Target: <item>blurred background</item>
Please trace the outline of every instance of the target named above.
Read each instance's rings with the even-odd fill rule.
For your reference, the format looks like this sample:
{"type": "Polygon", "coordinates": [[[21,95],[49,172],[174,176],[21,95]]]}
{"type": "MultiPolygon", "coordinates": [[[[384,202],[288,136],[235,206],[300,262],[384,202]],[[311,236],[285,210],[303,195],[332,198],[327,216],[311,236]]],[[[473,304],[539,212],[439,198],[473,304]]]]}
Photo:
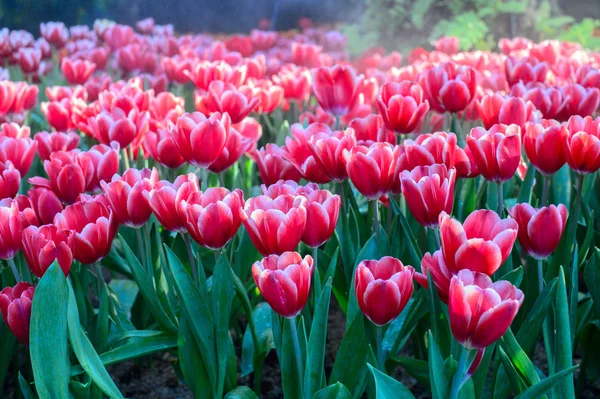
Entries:
{"type": "Polygon", "coordinates": [[[460,37],[462,50],[493,48],[499,37],[524,36],[537,40],[556,38],[578,42],[589,48],[600,49],[600,0],[360,0],[102,0],[0,0],[0,26],[37,32],[41,21],[62,21],[68,25],[83,24],[91,25],[96,18],[105,18],[131,25],[142,18],[153,17],[158,24],[173,24],[177,32],[243,33],[258,27],[261,20],[268,20],[272,29],[287,30],[296,28],[299,17],[308,17],[317,25],[328,24],[334,25],[348,36],[349,51],[357,53],[376,44],[390,50],[403,50],[420,46],[427,47],[432,40],[445,35],[460,37]]]}

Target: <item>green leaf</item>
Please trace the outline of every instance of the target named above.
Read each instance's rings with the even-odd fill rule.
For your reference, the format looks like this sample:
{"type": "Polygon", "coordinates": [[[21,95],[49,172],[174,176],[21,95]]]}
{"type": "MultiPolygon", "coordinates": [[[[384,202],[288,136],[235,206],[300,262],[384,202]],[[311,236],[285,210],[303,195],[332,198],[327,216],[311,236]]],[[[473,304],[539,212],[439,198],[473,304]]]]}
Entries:
{"type": "Polygon", "coordinates": [[[443,356],[447,356],[450,354],[451,336],[447,316],[442,307],[442,303],[440,299],[435,285],[429,272],[428,273],[428,279],[430,307],[430,316],[431,330],[434,336],[438,340],[437,344],[441,346],[441,352],[443,356]]]}
{"type": "Polygon", "coordinates": [[[545,286],[527,317],[517,333],[516,337],[518,342],[525,352],[529,353],[536,343],[539,337],[539,333],[541,329],[547,314],[551,308],[555,296],[557,285],[557,279],[555,278],[545,286]]]}
{"type": "Polygon", "coordinates": [[[519,194],[517,198],[517,203],[531,203],[533,191],[533,186],[535,181],[535,177],[536,169],[532,167],[529,167],[520,189],[519,194]]]}
{"type": "Polygon", "coordinates": [[[0,316],[0,353],[2,354],[0,357],[0,391],[2,391],[2,387],[4,382],[7,370],[10,364],[13,357],[13,352],[16,346],[17,342],[16,338],[9,329],[4,323],[3,319],[0,316]]]}
{"type": "Polygon", "coordinates": [[[431,383],[432,399],[447,399],[449,396],[449,387],[450,381],[447,375],[441,370],[445,370],[444,361],[433,336],[431,331],[428,332],[428,351],[429,375],[431,383]]]}
{"type": "MultiPolygon", "coordinates": [[[[572,365],[572,357],[571,333],[569,308],[565,278],[564,271],[561,265],[559,272],[559,276],[557,292],[555,302],[555,345],[554,349],[555,359],[555,372],[569,369],[572,365]]],[[[561,379],[554,389],[557,398],[571,398],[575,397],[574,386],[574,379],[572,375],[568,375],[561,379]]]]}
{"type": "Polygon", "coordinates": [[[40,398],[63,399],[69,397],[69,373],[70,369],[68,349],[67,322],[67,309],[69,297],[69,289],[64,275],[56,260],[47,270],[37,286],[33,299],[30,329],[30,354],[34,378],[36,382],[36,389],[40,398]]]}
{"type": "Polygon", "coordinates": [[[307,350],[306,366],[304,378],[304,389],[306,397],[310,397],[324,386],[325,380],[324,366],[329,308],[330,303],[332,279],[330,277],[327,281],[322,291],[316,307],[311,329],[307,350]]]}
{"type": "Polygon", "coordinates": [[[415,399],[414,395],[403,384],[374,368],[369,364],[367,364],[374,378],[376,389],[376,399],[415,399]]]}
{"type": "Polygon", "coordinates": [[[20,389],[24,399],[35,399],[36,397],[32,390],[30,385],[25,379],[22,375],[20,371],[18,374],[18,381],[20,389]]]}
{"type": "Polygon", "coordinates": [[[171,270],[180,301],[180,307],[182,314],[187,320],[191,331],[198,346],[199,351],[202,355],[210,381],[214,383],[216,380],[216,362],[214,328],[214,323],[212,314],[206,301],[195,286],[191,277],[181,262],[169,247],[165,245],[168,262],[171,270]]]}
{"type": "Polygon", "coordinates": [[[504,386],[505,382],[504,379],[498,378],[500,376],[506,376],[511,386],[513,391],[518,393],[522,392],[526,390],[527,386],[511,362],[510,359],[503,349],[502,347],[498,347],[498,353],[500,357],[502,364],[503,368],[499,370],[496,383],[504,386]]]}
{"type": "Polygon", "coordinates": [[[177,326],[165,311],[157,296],[152,279],[148,274],[132,251],[124,238],[119,234],[119,240],[122,246],[124,254],[129,265],[133,276],[140,290],[140,293],[147,304],[149,309],[162,330],[177,333],[177,326]]]}
{"type": "Polygon", "coordinates": [[[225,395],[225,399],[258,399],[257,395],[248,387],[246,386],[238,386],[233,390],[229,392],[225,395]]]}
{"type": "Polygon", "coordinates": [[[390,203],[394,214],[398,217],[408,246],[409,254],[409,260],[412,265],[418,270],[420,269],[420,265],[423,255],[419,248],[418,244],[410,227],[405,217],[399,207],[397,203],[392,199],[390,199],[390,203]]]}
{"type": "MultiPolygon", "coordinates": [[[[544,379],[535,385],[527,389],[514,398],[517,399],[537,399],[547,392],[564,379],[569,376],[572,376],[573,371],[579,366],[574,366],[556,373],[544,379]]],[[[568,397],[557,396],[557,398],[566,398],[568,397]]]]}
{"type": "Polygon", "coordinates": [[[243,338],[242,345],[241,376],[249,375],[252,371],[257,372],[256,368],[259,363],[261,365],[270,349],[274,348],[273,333],[271,323],[272,315],[272,311],[269,305],[265,302],[258,303],[252,313],[252,322],[255,326],[256,333],[260,347],[255,349],[255,344],[252,336],[250,318],[243,338]]]}
{"type": "Polygon", "coordinates": [[[185,318],[182,318],[179,329],[179,336],[177,342],[180,367],[185,380],[192,391],[195,398],[208,398],[212,397],[212,388],[213,382],[209,378],[207,370],[201,354],[189,324],[185,318]]]}
{"type": "Polygon", "coordinates": [[[518,287],[519,287],[523,279],[524,274],[524,270],[522,266],[519,266],[519,267],[509,272],[500,278],[499,280],[505,280],[518,287]]]}
{"type": "Polygon", "coordinates": [[[398,357],[396,358],[391,358],[391,362],[392,361],[399,364],[412,376],[420,383],[428,387],[430,383],[428,361],[417,359],[410,357],[398,357]]]}
{"type": "Polygon", "coordinates": [[[584,275],[584,279],[587,286],[592,297],[596,313],[596,316],[600,318],[600,248],[595,248],[591,258],[585,268],[584,275]]]}
{"type": "Polygon", "coordinates": [[[281,354],[280,361],[283,395],[287,399],[302,399],[301,391],[302,393],[301,384],[304,382],[300,380],[299,371],[297,366],[296,357],[293,341],[291,323],[296,323],[296,318],[291,319],[284,319],[283,324],[281,354]]]}
{"type": "Polygon", "coordinates": [[[340,382],[346,386],[350,391],[354,391],[355,386],[359,383],[359,376],[364,367],[368,349],[367,341],[364,330],[364,318],[359,314],[354,320],[348,329],[338,349],[329,381],[330,384],[340,382]]]}
{"type": "Polygon", "coordinates": [[[93,346],[85,333],[81,328],[75,295],[71,284],[69,280],[68,284],[70,293],[68,301],[68,329],[71,345],[76,356],[79,362],[82,367],[94,382],[105,394],[111,398],[122,398],[123,396],[112,380],[93,346]]]}
{"type": "Polygon", "coordinates": [[[218,378],[217,393],[220,398],[222,395],[225,378],[227,359],[227,343],[229,339],[229,323],[231,311],[232,301],[234,295],[232,270],[226,255],[221,255],[218,260],[213,275],[212,300],[216,342],[218,369],[218,378]]]}
{"type": "Polygon", "coordinates": [[[516,370],[523,379],[527,386],[532,386],[540,380],[535,368],[535,367],[527,355],[519,345],[515,337],[510,328],[509,328],[502,338],[502,346],[516,370]]]}
{"type": "Polygon", "coordinates": [[[417,326],[423,317],[425,317],[429,310],[429,304],[427,298],[428,291],[420,289],[415,292],[405,308],[398,317],[391,322],[385,333],[383,341],[384,351],[391,354],[391,356],[396,356],[400,350],[405,344],[414,330],[417,326]]]}
{"type": "Polygon", "coordinates": [[[351,399],[352,397],[351,393],[348,390],[341,382],[337,382],[315,393],[312,397],[312,399],[351,399]]]}

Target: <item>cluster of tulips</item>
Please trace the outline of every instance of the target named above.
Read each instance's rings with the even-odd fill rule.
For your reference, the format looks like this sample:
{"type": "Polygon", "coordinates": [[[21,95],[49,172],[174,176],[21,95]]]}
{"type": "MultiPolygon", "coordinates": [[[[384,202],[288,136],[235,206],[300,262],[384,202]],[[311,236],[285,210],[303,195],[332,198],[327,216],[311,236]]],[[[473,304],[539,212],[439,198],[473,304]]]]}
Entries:
{"type": "MultiPolygon", "coordinates": [[[[182,377],[197,397],[253,397],[252,389],[237,386],[236,346],[242,346],[242,374],[254,373],[254,391],[260,396],[263,364],[270,349],[275,347],[282,374],[282,391],[286,398],[332,398],[360,396],[365,390],[379,398],[413,397],[409,390],[389,375],[399,365],[430,389],[434,398],[492,398],[484,386],[491,384],[493,396],[575,398],[573,350],[592,341],[600,267],[594,216],[600,160],[600,105],[600,56],[574,43],[554,41],[536,43],[524,38],[500,39],[499,52],[460,52],[457,38],[441,37],[433,51],[414,49],[403,67],[401,54],[374,48],[354,60],[346,53],[346,37],[334,30],[315,28],[305,19],[299,32],[253,30],[250,34],[216,38],[205,34],[175,35],[173,27],[146,19],[131,27],[100,19],[91,27],[49,22],[40,25],[40,39],[25,31],[0,30],[0,120],[0,257],[9,266],[1,274],[0,309],[5,325],[23,345],[30,347],[31,370],[18,377],[25,397],[35,391],[39,397],[123,397],[104,366],[162,350],[177,351],[182,377]],[[332,292],[347,321],[346,332],[330,371],[324,368],[327,322],[332,292]],[[113,283],[130,278],[137,284],[134,308],[126,309],[113,283]],[[547,356],[544,372],[530,360],[539,340],[547,356]],[[410,337],[416,358],[398,357],[410,337]],[[586,289],[578,286],[584,266],[586,289]]],[[[0,377],[11,360],[1,359],[0,377]]],[[[14,344],[0,358],[13,356],[14,344]]],[[[583,370],[577,384],[586,384],[583,370]]]]}

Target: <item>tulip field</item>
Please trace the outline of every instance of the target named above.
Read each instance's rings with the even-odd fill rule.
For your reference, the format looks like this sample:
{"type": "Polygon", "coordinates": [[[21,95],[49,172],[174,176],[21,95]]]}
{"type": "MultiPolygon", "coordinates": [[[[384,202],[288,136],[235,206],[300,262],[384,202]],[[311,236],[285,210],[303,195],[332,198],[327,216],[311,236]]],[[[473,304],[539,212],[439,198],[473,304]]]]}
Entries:
{"type": "Polygon", "coordinates": [[[600,54],[575,43],[550,40],[537,43],[522,37],[500,39],[495,51],[460,52],[459,38],[441,37],[430,49],[416,48],[404,55],[375,48],[351,58],[345,35],[303,19],[298,30],[283,32],[259,30],[237,35],[181,34],[148,18],[133,27],[98,19],[92,27],[43,22],[39,32],[0,29],[0,236],[0,396],[8,398],[112,398],[469,399],[600,398],[600,134],[600,54]],[[116,370],[153,373],[155,379],[168,372],[178,393],[143,392],[141,385],[124,386],[116,370]]]}

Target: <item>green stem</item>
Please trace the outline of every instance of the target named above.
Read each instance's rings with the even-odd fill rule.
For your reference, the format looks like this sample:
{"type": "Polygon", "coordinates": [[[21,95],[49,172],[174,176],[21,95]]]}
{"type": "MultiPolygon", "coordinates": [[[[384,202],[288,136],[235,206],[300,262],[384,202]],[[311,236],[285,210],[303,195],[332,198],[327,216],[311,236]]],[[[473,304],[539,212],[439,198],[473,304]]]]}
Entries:
{"type": "Polygon", "coordinates": [[[21,276],[16,265],[14,261],[14,258],[10,258],[9,260],[8,258],[8,263],[11,269],[17,283],[21,282],[22,280],[21,276]]]}
{"type": "Polygon", "coordinates": [[[296,324],[296,317],[291,318],[287,319],[290,325],[290,329],[292,337],[293,344],[296,363],[299,379],[299,387],[300,393],[299,397],[304,397],[303,392],[304,372],[302,355],[300,347],[297,329],[296,324]]]}
{"type": "Polygon", "coordinates": [[[143,225],[144,235],[144,243],[145,253],[147,264],[147,270],[150,276],[154,276],[153,262],[152,257],[151,250],[151,246],[150,246],[152,241],[150,233],[149,224],[147,223],[143,225]]]}
{"type": "Polygon", "coordinates": [[[538,259],[537,262],[538,280],[538,284],[539,292],[541,293],[544,287],[544,280],[543,273],[544,275],[543,268],[543,261],[542,259],[538,259]]]}
{"type": "Polygon", "coordinates": [[[377,241],[379,240],[379,225],[378,204],[378,200],[371,200],[369,203],[371,207],[373,215],[373,225],[372,225],[375,236],[377,241]]]}
{"type": "Polygon", "coordinates": [[[463,377],[468,370],[473,360],[470,355],[471,350],[466,348],[462,347],[461,353],[457,367],[456,372],[452,380],[450,396],[448,397],[451,399],[457,399],[460,390],[465,382],[463,377]]]}
{"type": "Polygon", "coordinates": [[[318,247],[312,248],[313,268],[313,290],[312,288],[313,303],[315,307],[320,296],[321,288],[321,284],[320,275],[318,269],[318,247]]]}
{"type": "Polygon", "coordinates": [[[135,229],[138,248],[139,258],[142,264],[148,272],[149,264],[148,266],[148,261],[146,255],[146,251],[142,234],[141,229],[142,228],[139,228],[135,229]]]}
{"type": "Polygon", "coordinates": [[[543,175],[542,177],[543,183],[542,187],[542,191],[541,206],[543,207],[547,205],[549,188],[550,182],[550,176],[547,176],[543,175]]]}
{"type": "Polygon", "coordinates": [[[100,262],[95,262],[94,265],[95,272],[98,282],[98,295],[106,283],[105,282],[100,262]]]}
{"type": "Polygon", "coordinates": [[[125,171],[129,169],[130,169],[129,157],[128,156],[127,150],[126,148],[122,150],[122,156],[123,158],[125,171]]]}
{"type": "Polygon", "coordinates": [[[181,233],[184,239],[189,260],[193,278],[195,284],[198,285],[198,269],[195,257],[193,250],[192,243],[189,234],[181,233]]]}
{"type": "Polygon", "coordinates": [[[379,325],[376,325],[376,339],[377,361],[379,365],[379,369],[383,372],[385,372],[385,363],[383,347],[383,327],[379,325]]]}
{"type": "Polygon", "coordinates": [[[341,198],[343,214],[346,215],[347,215],[347,207],[345,197],[343,182],[339,182],[338,184],[340,197],[341,198]]]}
{"type": "Polygon", "coordinates": [[[504,203],[503,197],[502,182],[498,182],[497,185],[497,190],[498,214],[502,219],[503,215],[504,203]]]}
{"type": "Polygon", "coordinates": [[[440,236],[440,231],[439,227],[433,229],[433,234],[435,239],[436,249],[437,250],[441,249],[440,236]]]}
{"type": "Polygon", "coordinates": [[[221,172],[218,174],[219,178],[219,183],[220,187],[225,187],[225,183],[224,172],[221,172]]]}

